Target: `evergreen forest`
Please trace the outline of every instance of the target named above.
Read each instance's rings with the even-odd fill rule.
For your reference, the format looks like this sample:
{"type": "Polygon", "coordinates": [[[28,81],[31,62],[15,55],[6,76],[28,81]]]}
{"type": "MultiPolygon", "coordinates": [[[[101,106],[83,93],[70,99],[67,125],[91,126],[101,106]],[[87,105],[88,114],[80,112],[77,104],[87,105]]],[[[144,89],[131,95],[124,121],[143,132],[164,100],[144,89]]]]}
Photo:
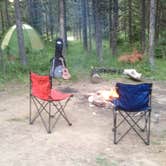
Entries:
{"type": "Polygon", "coordinates": [[[50,59],[54,56],[55,48],[55,41],[57,37],[62,38],[64,43],[63,52],[65,58],[69,69],[72,74],[72,80],[76,80],[84,76],[89,76],[92,67],[101,67],[118,69],[131,68],[137,69],[140,72],[146,77],[157,80],[162,80],[166,78],[166,71],[165,67],[166,63],[166,0],[0,0],[0,43],[2,43],[9,29],[14,25],[16,25],[16,29],[13,33],[8,45],[4,48],[0,47],[0,83],[4,83],[7,81],[14,79],[25,81],[30,70],[45,74],[49,73],[50,59]],[[23,24],[27,24],[34,28],[42,41],[44,46],[43,48],[37,50],[32,48],[33,44],[29,41],[27,32],[24,32],[23,24]],[[140,53],[143,57],[141,61],[134,63],[127,63],[118,61],[119,56],[132,54],[135,50],[140,53]]]}

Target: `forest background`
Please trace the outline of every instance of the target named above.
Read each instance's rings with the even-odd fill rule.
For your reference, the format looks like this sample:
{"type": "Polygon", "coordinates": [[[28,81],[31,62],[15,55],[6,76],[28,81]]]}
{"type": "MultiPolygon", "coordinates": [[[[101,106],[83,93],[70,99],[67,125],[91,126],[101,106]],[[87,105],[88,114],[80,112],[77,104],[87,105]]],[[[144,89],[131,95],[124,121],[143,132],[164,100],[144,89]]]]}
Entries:
{"type": "MultiPolygon", "coordinates": [[[[8,81],[14,79],[24,81],[28,80],[27,74],[29,73],[29,70],[35,71],[44,74],[48,74],[50,65],[50,59],[54,56],[55,46],[55,39],[60,36],[64,41],[64,54],[69,69],[72,74],[72,80],[76,80],[90,75],[91,67],[102,67],[118,69],[130,68],[134,68],[144,76],[154,80],[158,79],[162,80],[165,79],[166,67],[166,22],[165,18],[166,14],[166,4],[165,0],[81,0],[10,0],[0,0],[0,43],[1,43],[6,33],[11,26],[16,24],[17,32],[10,43],[5,50],[0,49],[0,84],[3,84],[8,81]],[[22,27],[22,23],[27,23],[36,29],[44,44],[44,49],[38,51],[31,48],[31,46],[26,44],[28,40],[23,32],[22,27]],[[142,61],[132,64],[119,62],[118,57],[124,54],[131,54],[134,49],[138,50],[144,57],[142,61]]],[[[111,77],[116,77],[116,75],[111,75],[111,77]]]]}

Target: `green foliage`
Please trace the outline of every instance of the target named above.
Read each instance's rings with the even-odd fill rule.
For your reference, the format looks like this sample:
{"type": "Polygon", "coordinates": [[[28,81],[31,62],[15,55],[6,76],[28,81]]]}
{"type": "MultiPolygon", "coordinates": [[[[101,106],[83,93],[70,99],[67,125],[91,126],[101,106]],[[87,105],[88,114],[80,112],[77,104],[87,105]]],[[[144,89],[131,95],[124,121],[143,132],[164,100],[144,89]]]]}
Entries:
{"type": "Polygon", "coordinates": [[[67,59],[67,63],[69,67],[69,69],[74,77],[79,73],[80,76],[85,74],[90,71],[91,66],[95,65],[99,62],[97,62],[97,57],[93,54],[95,53],[89,54],[91,53],[86,53],[86,52],[83,48],[81,44],[81,43],[76,42],[74,41],[75,42],[70,42],[68,48],[67,59]]]}
{"type": "Polygon", "coordinates": [[[118,166],[119,164],[120,163],[114,160],[111,161],[111,162],[102,154],[100,154],[100,155],[96,157],[96,162],[98,166],[118,166]]]}
{"type": "Polygon", "coordinates": [[[159,58],[166,59],[166,39],[165,41],[166,35],[166,31],[163,31],[161,34],[161,35],[157,44],[155,48],[155,57],[159,58]]]}
{"type": "MultiPolygon", "coordinates": [[[[76,80],[81,79],[84,77],[89,77],[91,72],[92,67],[101,67],[117,69],[128,69],[135,68],[138,72],[142,73],[143,77],[158,80],[163,80],[166,78],[165,76],[166,70],[165,65],[166,67],[166,61],[159,59],[155,59],[155,70],[151,71],[148,58],[146,54],[143,61],[133,64],[121,63],[117,61],[117,57],[111,55],[111,51],[109,45],[107,41],[104,41],[103,46],[103,62],[99,63],[98,57],[97,57],[94,49],[90,52],[86,52],[83,48],[81,42],[75,41],[70,41],[68,45],[66,61],[70,72],[71,72],[73,81],[76,80]]],[[[48,74],[50,66],[50,60],[54,55],[54,44],[50,43],[45,43],[45,49],[41,51],[36,52],[31,50],[27,53],[28,61],[28,66],[26,67],[22,66],[19,59],[18,55],[13,55],[3,54],[3,59],[5,68],[3,74],[0,70],[1,77],[0,78],[0,83],[4,83],[7,81],[14,79],[19,80],[23,82],[28,80],[28,74],[30,70],[36,72],[43,74],[48,74]]],[[[132,47],[131,49],[126,41],[124,44],[118,47],[119,56],[125,53],[130,53],[134,50],[132,47]]],[[[107,74],[109,75],[102,75],[107,79],[111,79],[115,77],[119,77],[119,75],[107,74]]]]}

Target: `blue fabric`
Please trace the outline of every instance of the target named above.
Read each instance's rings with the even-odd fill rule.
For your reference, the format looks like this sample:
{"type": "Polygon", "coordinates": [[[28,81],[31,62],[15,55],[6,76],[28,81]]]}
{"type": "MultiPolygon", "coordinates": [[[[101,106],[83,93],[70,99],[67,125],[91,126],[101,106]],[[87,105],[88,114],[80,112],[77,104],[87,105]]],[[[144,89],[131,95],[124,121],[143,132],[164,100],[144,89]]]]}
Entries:
{"type": "Polygon", "coordinates": [[[140,111],[144,111],[148,109],[149,107],[149,95],[151,94],[152,84],[150,83],[143,83],[134,85],[132,84],[128,84],[118,83],[116,84],[118,95],[119,93],[119,98],[114,100],[113,102],[115,106],[115,109],[120,109],[126,111],[135,112],[140,111]]]}

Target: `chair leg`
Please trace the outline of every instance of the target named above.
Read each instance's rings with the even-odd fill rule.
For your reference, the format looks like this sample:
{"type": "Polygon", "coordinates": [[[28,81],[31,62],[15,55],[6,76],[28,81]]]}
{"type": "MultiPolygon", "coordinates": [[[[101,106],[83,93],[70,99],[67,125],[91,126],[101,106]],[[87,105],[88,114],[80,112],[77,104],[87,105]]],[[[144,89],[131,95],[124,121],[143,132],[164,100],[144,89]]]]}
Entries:
{"type": "Polygon", "coordinates": [[[113,125],[114,139],[114,144],[117,144],[116,139],[116,135],[117,129],[116,125],[117,121],[117,112],[114,108],[113,112],[113,116],[114,122],[113,120],[113,125]]]}
{"type": "Polygon", "coordinates": [[[62,106],[62,105],[59,101],[59,108],[54,102],[53,104],[56,108],[60,115],[65,119],[69,126],[73,125],[72,124],[67,117],[67,115],[66,115],[64,110],[66,105],[66,102],[64,106],[62,106]]]}
{"type": "Polygon", "coordinates": [[[144,141],[146,145],[149,145],[150,143],[150,123],[151,117],[151,113],[149,110],[145,113],[144,117],[145,115],[145,124],[144,129],[141,130],[144,132],[146,132],[146,141],[144,141]]]}
{"type": "MultiPolygon", "coordinates": [[[[54,127],[60,116],[61,116],[65,119],[69,126],[73,125],[72,124],[68,119],[66,114],[65,113],[64,108],[65,110],[66,102],[65,105],[63,105],[59,102],[55,103],[51,101],[42,101],[37,98],[33,96],[30,96],[30,98],[29,105],[30,103],[29,112],[29,123],[32,124],[33,124],[38,117],[40,117],[43,124],[47,132],[47,133],[51,133],[54,127]],[[33,109],[32,103],[33,104],[35,108],[36,114],[34,114],[32,113],[33,109]],[[54,106],[55,108],[55,110],[51,110],[53,109],[54,106]],[[53,111],[55,111],[54,114],[53,113],[52,115],[53,111]],[[47,119],[46,116],[43,115],[47,115],[47,119]],[[54,117],[54,121],[53,119],[54,117]]],[[[68,99],[67,101],[69,101],[68,99]]]]}
{"type": "Polygon", "coordinates": [[[64,111],[63,109],[61,113],[61,110],[60,113],[67,122],[69,126],[72,126],[72,124],[67,117],[67,116],[64,111]]]}
{"type": "Polygon", "coordinates": [[[132,115],[131,117],[127,112],[127,114],[129,118],[128,120],[125,115],[120,111],[119,110],[119,114],[123,117],[121,118],[124,118],[125,122],[127,122],[130,127],[130,128],[119,137],[117,141],[117,128],[121,125],[123,121],[118,122],[118,125],[117,122],[117,111],[115,110],[113,111],[114,125],[113,131],[114,133],[114,144],[117,144],[129,131],[133,129],[133,131],[135,131],[137,135],[141,138],[146,145],[149,145],[150,143],[150,121],[151,113],[152,112],[148,111],[142,116],[142,115],[136,119],[133,119],[132,115]],[[145,124],[144,128],[140,127],[138,123],[141,119],[144,115],[145,117],[145,124]],[[141,129],[141,131],[145,131],[144,137],[139,131],[138,133],[138,129],[141,129]],[[135,128],[136,126],[137,128],[137,129],[135,128]]]}
{"type": "Polygon", "coordinates": [[[32,100],[31,102],[32,98],[31,100],[31,95],[30,93],[29,100],[29,124],[33,124],[32,121],[32,100]]]}
{"type": "Polygon", "coordinates": [[[49,115],[48,120],[48,131],[46,132],[51,133],[51,103],[49,101],[49,112],[48,117],[49,115]]]}
{"type": "Polygon", "coordinates": [[[148,123],[147,136],[147,145],[151,144],[150,143],[150,131],[151,117],[151,109],[148,113],[148,123]]]}

